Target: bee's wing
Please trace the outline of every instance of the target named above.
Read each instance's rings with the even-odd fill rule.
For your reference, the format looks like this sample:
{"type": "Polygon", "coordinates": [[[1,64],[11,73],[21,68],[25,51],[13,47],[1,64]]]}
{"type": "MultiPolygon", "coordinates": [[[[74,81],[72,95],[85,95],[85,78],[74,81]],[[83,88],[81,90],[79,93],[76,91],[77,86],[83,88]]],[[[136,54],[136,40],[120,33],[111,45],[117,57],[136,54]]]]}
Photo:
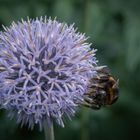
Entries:
{"type": "Polygon", "coordinates": [[[113,87],[118,88],[119,88],[119,78],[114,85],[113,86],[113,87]]]}
{"type": "Polygon", "coordinates": [[[106,65],[104,66],[99,66],[95,67],[95,70],[98,72],[96,73],[102,75],[102,74],[106,75],[110,75],[110,70],[106,65]]]}

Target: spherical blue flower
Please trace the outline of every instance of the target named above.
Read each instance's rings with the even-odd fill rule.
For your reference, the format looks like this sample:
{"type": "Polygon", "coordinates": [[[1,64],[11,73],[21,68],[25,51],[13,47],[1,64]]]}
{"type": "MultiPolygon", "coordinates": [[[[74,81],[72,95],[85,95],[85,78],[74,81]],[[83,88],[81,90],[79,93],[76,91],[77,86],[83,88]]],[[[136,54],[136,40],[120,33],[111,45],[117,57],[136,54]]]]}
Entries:
{"type": "Polygon", "coordinates": [[[73,25],[69,26],[66,24],[57,22],[56,20],[46,19],[47,18],[42,18],[33,20],[29,19],[26,21],[22,20],[21,22],[14,23],[8,28],[4,26],[4,31],[0,33],[0,99],[1,107],[7,110],[11,117],[16,117],[18,122],[22,124],[29,124],[29,127],[33,127],[35,124],[39,124],[41,128],[43,123],[47,117],[51,118],[64,127],[63,119],[66,115],[69,118],[74,115],[77,104],[78,101],[83,100],[82,96],[86,91],[88,84],[90,78],[95,74],[94,67],[96,60],[94,56],[96,50],[90,48],[90,44],[86,43],[87,39],[84,34],[76,33],[76,31],[73,27],[73,25]]]}

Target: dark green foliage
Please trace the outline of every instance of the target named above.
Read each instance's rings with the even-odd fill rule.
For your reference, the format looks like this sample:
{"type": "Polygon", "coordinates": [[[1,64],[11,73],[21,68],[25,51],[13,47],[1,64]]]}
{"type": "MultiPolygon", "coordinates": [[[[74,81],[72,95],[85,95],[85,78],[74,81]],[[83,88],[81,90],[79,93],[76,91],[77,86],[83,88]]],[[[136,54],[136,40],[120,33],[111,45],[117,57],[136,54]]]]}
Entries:
{"type": "MultiPolygon", "coordinates": [[[[138,0],[0,0],[0,28],[2,31],[2,24],[9,26],[13,20],[15,21],[19,20],[28,16],[32,18],[38,16],[43,16],[45,15],[53,17],[51,18],[57,17],[58,21],[63,21],[69,23],[75,23],[75,26],[79,28],[78,30],[82,32],[86,32],[86,35],[90,37],[89,41],[93,43],[92,47],[99,49],[96,56],[99,60],[99,64],[103,65],[106,64],[110,68],[113,75],[120,80],[120,97],[117,103],[107,108],[103,108],[98,111],[87,109],[81,109],[71,121],[66,120],[66,124],[65,129],[55,125],[55,134],[56,140],[70,140],[72,139],[79,140],[129,140],[139,138],[140,120],[140,72],[140,7],[139,9],[140,1],[138,0]]],[[[43,140],[44,138],[43,132],[39,132],[37,128],[33,131],[28,131],[26,127],[22,128],[16,125],[15,120],[10,121],[6,116],[4,112],[0,110],[0,140],[32,140],[30,139],[39,140],[43,140]]]]}

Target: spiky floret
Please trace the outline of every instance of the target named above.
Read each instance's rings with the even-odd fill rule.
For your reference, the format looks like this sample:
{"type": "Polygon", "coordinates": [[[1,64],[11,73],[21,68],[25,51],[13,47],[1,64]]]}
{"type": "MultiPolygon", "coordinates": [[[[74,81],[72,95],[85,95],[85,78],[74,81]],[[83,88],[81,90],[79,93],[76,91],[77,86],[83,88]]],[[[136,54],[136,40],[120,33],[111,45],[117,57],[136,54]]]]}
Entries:
{"type": "Polygon", "coordinates": [[[39,124],[42,129],[42,122],[48,117],[55,120],[62,126],[64,126],[63,121],[63,117],[66,116],[70,118],[74,115],[76,106],[76,102],[83,99],[82,95],[85,93],[89,79],[96,73],[93,68],[96,63],[95,54],[95,50],[90,48],[90,44],[86,43],[87,39],[84,34],[76,33],[76,31],[72,25],[68,26],[67,24],[57,22],[56,20],[46,19],[41,18],[39,19],[29,19],[26,21],[22,20],[21,22],[14,23],[8,28],[4,26],[4,31],[0,33],[0,97],[1,107],[7,110],[12,118],[13,117],[16,116],[18,122],[22,124],[29,124],[29,127],[33,127],[35,124],[39,124]]]}

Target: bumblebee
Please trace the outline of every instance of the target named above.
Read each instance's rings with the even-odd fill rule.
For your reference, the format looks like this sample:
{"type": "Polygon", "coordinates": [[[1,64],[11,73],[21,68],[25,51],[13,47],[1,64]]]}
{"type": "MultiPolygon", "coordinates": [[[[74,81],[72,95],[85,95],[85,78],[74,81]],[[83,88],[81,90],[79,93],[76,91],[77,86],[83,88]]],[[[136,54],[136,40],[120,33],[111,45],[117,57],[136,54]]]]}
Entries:
{"type": "Polygon", "coordinates": [[[84,100],[82,104],[83,105],[90,108],[95,109],[99,109],[104,106],[111,105],[116,102],[119,96],[119,80],[116,81],[112,76],[109,71],[108,67],[106,66],[100,66],[95,68],[96,72],[97,70],[97,76],[93,77],[90,81],[90,84],[87,91],[84,95],[84,100]]]}

